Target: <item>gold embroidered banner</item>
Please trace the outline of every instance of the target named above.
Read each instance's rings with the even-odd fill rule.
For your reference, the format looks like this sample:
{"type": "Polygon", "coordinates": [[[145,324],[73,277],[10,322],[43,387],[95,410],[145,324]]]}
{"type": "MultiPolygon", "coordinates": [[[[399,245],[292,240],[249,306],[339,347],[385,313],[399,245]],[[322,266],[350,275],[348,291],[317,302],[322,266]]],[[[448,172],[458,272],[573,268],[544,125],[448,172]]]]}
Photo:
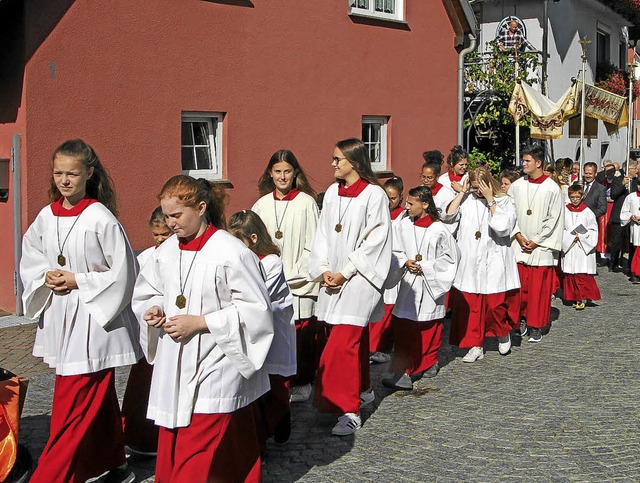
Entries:
{"type": "MultiPolygon", "coordinates": [[[[627,99],[624,97],[594,86],[587,84],[585,87],[585,115],[589,117],[601,120],[608,124],[612,124],[620,128],[628,125],[628,116],[627,99]]],[[[576,84],[578,88],[577,92],[578,106],[581,106],[581,83],[579,80],[576,84]]]]}
{"type": "Polygon", "coordinates": [[[576,93],[575,84],[568,89],[558,101],[554,102],[534,89],[526,83],[516,83],[509,105],[509,112],[513,115],[516,122],[523,116],[529,113],[532,120],[530,128],[530,134],[532,138],[545,139],[557,139],[562,137],[564,123],[569,116],[576,112],[576,93]]]}

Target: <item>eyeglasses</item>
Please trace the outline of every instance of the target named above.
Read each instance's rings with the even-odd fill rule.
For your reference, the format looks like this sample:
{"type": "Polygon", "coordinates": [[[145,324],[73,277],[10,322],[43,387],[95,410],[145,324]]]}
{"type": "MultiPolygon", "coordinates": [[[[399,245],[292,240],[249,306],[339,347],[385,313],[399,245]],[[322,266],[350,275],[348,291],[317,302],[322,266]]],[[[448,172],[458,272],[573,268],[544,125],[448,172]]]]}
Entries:
{"type": "Polygon", "coordinates": [[[426,176],[421,174],[420,177],[423,181],[424,180],[428,181],[433,180],[437,178],[434,176],[426,176]]]}
{"type": "Polygon", "coordinates": [[[339,163],[340,160],[345,160],[348,158],[344,157],[340,157],[334,156],[332,158],[332,162],[335,163],[339,163]]]}

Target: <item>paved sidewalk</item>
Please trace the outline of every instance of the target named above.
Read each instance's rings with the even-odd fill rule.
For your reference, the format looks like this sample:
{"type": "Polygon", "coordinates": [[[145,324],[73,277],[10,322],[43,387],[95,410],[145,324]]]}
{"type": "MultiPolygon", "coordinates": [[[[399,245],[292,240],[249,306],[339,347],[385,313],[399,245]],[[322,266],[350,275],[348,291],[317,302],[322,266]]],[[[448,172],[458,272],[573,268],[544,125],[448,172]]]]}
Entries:
{"type": "MultiPolygon", "coordinates": [[[[364,411],[364,426],[354,437],[340,438],[329,436],[336,417],[318,414],[309,403],[293,406],[293,435],[286,447],[269,446],[264,467],[265,482],[320,481],[594,481],[640,481],[640,363],[637,333],[640,286],[632,286],[622,274],[603,273],[597,279],[603,294],[602,302],[579,313],[558,301],[553,302],[551,331],[538,345],[524,342],[505,357],[498,354],[496,342],[491,340],[484,360],[465,365],[449,345],[444,345],[440,354],[442,369],[437,378],[420,381],[413,393],[393,393],[379,384],[387,365],[371,367],[377,398],[372,408],[364,411]]],[[[0,365],[31,378],[20,436],[36,459],[47,439],[53,379],[52,372],[30,356],[35,326],[31,325],[0,330],[0,365]]],[[[152,481],[154,460],[130,460],[139,481],[152,481]]],[[[117,384],[120,396],[125,386],[127,370],[118,371],[117,384]]]]}

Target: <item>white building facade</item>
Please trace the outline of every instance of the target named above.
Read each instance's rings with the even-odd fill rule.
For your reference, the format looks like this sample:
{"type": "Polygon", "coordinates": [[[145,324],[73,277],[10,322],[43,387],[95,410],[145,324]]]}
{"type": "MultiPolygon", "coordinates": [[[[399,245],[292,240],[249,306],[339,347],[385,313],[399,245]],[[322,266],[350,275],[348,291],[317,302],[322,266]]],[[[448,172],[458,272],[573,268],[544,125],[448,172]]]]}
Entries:
{"type": "MultiPolygon", "coordinates": [[[[586,83],[594,84],[598,62],[609,62],[626,70],[627,58],[627,46],[623,31],[631,23],[597,0],[478,0],[471,2],[482,26],[477,49],[482,53],[492,48],[486,44],[495,39],[502,21],[511,16],[515,17],[523,24],[527,39],[537,51],[543,52],[544,20],[544,4],[548,9],[548,41],[547,96],[554,101],[558,100],[570,85],[572,77],[580,78],[582,65],[582,50],[579,40],[586,36],[592,42],[587,48],[586,83]]],[[[586,139],[584,162],[593,161],[601,165],[603,160],[622,162],[626,161],[627,129],[623,128],[610,136],[602,122],[598,121],[598,136],[586,139]]],[[[579,137],[569,137],[569,123],[565,123],[563,138],[553,141],[553,158],[569,157],[575,160],[579,159],[580,143],[579,137]]],[[[542,68],[537,72],[539,81],[536,88],[540,90],[542,78],[542,68]]]]}

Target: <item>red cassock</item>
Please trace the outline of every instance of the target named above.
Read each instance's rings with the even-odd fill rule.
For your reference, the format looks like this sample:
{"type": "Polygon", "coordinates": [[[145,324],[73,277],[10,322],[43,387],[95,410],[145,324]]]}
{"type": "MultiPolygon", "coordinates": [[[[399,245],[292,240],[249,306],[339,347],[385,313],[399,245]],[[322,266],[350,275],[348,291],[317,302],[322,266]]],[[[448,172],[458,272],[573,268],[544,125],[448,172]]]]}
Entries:
{"type": "Polygon", "coordinates": [[[369,324],[369,343],[371,352],[390,352],[393,347],[393,329],[395,317],[392,314],[394,306],[393,304],[384,304],[384,314],[381,320],[377,322],[373,322],[369,324]]]}
{"type": "Polygon", "coordinates": [[[262,482],[260,451],[256,430],[253,404],[230,413],[206,414],[193,414],[189,426],[175,429],[160,428],[155,480],[158,483],[192,483],[197,482],[218,483],[241,482],[262,482]]]}
{"type": "Polygon", "coordinates": [[[30,481],[34,483],[80,483],[125,463],[124,443],[119,405],[114,382],[115,369],[107,369],[94,373],[69,376],[56,376],[49,439],[39,459],[37,468],[30,481]]]}
{"type": "Polygon", "coordinates": [[[153,367],[144,358],[132,366],[127,383],[122,406],[122,418],[125,444],[134,446],[145,451],[156,451],[158,442],[158,428],[151,419],[147,419],[146,414],[148,406],[153,367]]]}
{"type": "Polygon", "coordinates": [[[632,260],[630,268],[631,272],[631,274],[636,276],[640,276],[640,248],[636,247],[632,260]]]}
{"type": "Polygon", "coordinates": [[[572,301],[593,300],[600,300],[601,296],[599,288],[593,275],[580,273],[578,274],[564,274],[563,281],[563,285],[564,299],[572,301]]]}
{"type": "Polygon", "coordinates": [[[290,417],[289,386],[287,378],[279,375],[270,374],[269,377],[271,387],[269,391],[258,399],[254,404],[254,411],[258,435],[260,443],[261,449],[266,449],[266,441],[275,434],[276,427],[285,417],[290,417]]]}
{"type": "Polygon", "coordinates": [[[483,346],[485,336],[492,337],[506,337],[511,329],[519,327],[519,290],[514,290],[491,294],[474,294],[460,291],[454,288],[451,290],[452,310],[452,320],[450,338],[450,344],[465,348],[483,346]]]}
{"type": "Polygon", "coordinates": [[[369,339],[368,328],[343,324],[331,326],[329,337],[321,357],[317,374],[314,395],[314,404],[320,411],[342,414],[349,412],[359,414],[360,400],[360,393],[368,390],[371,386],[369,364],[369,339]]]}
{"type": "Polygon", "coordinates": [[[434,320],[426,322],[420,322],[402,318],[396,318],[395,335],[395,350],[391,365],[392,370],[401,371],[410,374],[416,374],[427,370],[438,362],[438,351],[441,345],[443,319],[434,320]]]}
{"type": "Polygon", "coordinates": [[[556,266],[531,266],[521,263],[517,265],[521,283],[521,315],[525,317],[529,327],[536,328],[541,328],[547,326],[549,322],[551,303],[551,297],[557,282],[555,271],[556,266]]]}
{"type": "Polygon", "coordinates": [[[609,228],[611,215],[613,208],[613,203],[607,203],[607,209],[605,214],[601,216],[598,220],[598,242],[596,246],[596,250],[601,253],[609,253],[608,241],[609,237],[609,228]]]}

